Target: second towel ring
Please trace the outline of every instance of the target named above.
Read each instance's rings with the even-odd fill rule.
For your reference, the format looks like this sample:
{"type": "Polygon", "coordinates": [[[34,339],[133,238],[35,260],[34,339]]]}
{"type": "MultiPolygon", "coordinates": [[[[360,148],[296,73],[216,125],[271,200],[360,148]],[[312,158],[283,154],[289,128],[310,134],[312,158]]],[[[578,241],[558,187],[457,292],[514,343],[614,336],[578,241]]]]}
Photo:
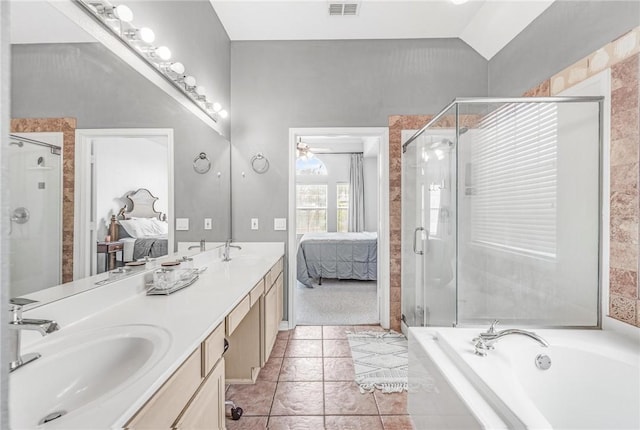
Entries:
{"type": "Polygon", "coordinates": [[[194,158],[193,163],[193,167],[196,172],[202,174],[207,173],[211,168],[211,162],[206,153],[202,152],[194,158]]]}
{"type": "Polygon", "coordinates": [[[269,162],[267,158],[263,154],[259,152],[251,158],[251,162],[252,168],[256,173],[262,174],[268,171],[269,167],[269,162]]]}

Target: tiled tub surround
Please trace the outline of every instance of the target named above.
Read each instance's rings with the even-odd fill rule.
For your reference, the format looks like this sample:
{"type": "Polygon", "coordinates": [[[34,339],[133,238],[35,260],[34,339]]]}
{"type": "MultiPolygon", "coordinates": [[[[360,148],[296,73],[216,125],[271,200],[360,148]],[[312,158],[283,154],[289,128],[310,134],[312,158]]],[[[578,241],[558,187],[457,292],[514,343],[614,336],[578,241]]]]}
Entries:
{"type": "MultiPolygon", "coordinates": [[[[145,279],[152,272],[148,271],[24,312],[24,318],[54,319],[60,324],[60,330],[42,338],[34,332],[24,333],[22,353],[36,351],[67,336],[74,336],[85,331],[127,325],[149,325],[158,327],[167,333],[170,339],[168,348],[153,367],[122,389],[105,396],[100,402],[91,403],[47,424],[47,428],[121,428],[133,416],[200,344],[253,288],[284,253],[284,245],[280,243],[242,243],[242,250],[228,263],[221,262],[218,249],[194,255],[194,267],[209,267],[192,286],[169,296],[145,296],[145,279]],[[249,255],[243,260],[242,253],[249,255]]],[[[99,275],[77,283],[91,283],[105,275],[99,275]]],[[[33,390],[37,390],[37,385],[47,381],[33,381],[33,390]]],[[[30,370],[28,365],[18,371],[24,374],[30,370]]],[[[176,259],[175,255],[164,259],[176,259]]]]}
{"type": "Polygon", "coordinates": [[[546,349],[525,336],[507,337],[499,341],[486,357],[476,356],[472,340],[483,329],[409,328],[409,399],[408,408],[416,427],[422,429],[459,428],[504,428],[623,429],[640,428],[640,342],[602,331],[580,330],[535,330],[551,345],[546,349]],[[536,354],[547,354],[551,360],[551,367],[547,370],[538,369],[535,364],[536,354]]]}

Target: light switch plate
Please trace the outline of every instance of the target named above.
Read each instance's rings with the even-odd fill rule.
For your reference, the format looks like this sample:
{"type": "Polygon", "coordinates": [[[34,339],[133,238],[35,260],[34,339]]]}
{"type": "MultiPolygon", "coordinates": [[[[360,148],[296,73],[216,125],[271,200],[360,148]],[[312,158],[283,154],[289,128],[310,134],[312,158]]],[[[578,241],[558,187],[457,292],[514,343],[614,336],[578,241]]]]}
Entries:
{"type": "Polygon", "coordinates": [[[179,231],[184,231],[189,230],[189,218],[176,218],[176,230],[179,231]]]}
{"type": "Polygon", "coordinates": [[[212,219],[210,218],[205,218],[204,221],[204,229],[207,230],[211,230],[212,228],[212,219]]]}
{"type": "Polygon", "coordinates": [[[259,228],[259,223],[258,218],[252,218],[251,221],[251,229],[254,230],[258,230],[259,228]]]}
{"type": "Polygon", "coordinates": [[[274,230],[277,231],[282,231],[286,230],[286,218],[274,218],[274,230]]]}

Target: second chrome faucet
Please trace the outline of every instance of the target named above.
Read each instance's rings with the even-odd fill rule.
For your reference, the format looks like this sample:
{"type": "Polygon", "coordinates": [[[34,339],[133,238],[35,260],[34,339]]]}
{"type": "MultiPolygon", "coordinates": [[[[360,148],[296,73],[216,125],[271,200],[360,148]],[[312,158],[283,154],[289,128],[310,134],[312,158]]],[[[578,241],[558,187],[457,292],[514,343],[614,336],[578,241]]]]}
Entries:
{"type": "Polygon", "coordinates": [[[495,320],[487,331],[482,333],[477,337],[473,339],[475,350],[475,354],[482,356],[486,356],[488,350],[494,349],[494,344],[500,339],[506,336],[515,335],[520,335],[528,337],[539,343],[542,347],[547,347],[549,346],[548,342],[534,332],[520,329],[508,329],[496,331],[495,327],[500,321],[495,320]]]}

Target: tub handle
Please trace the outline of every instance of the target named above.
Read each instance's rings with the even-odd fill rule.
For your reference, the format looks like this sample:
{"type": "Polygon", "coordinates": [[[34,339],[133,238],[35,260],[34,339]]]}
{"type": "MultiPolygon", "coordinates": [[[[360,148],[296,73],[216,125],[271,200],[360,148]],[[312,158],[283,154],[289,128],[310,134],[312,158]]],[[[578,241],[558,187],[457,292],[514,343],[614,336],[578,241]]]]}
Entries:
{"type": "MultiPolygon", "coordinates": [[[[425,231],[424,227],[418,227],[414,230],[413,245],[413,252],[416,254],[420,255],[424,255],[424,251],[422,250],[418,251],[417,248],[417,237],[419,232],[425,231]]],[[[421,232],[420,234],[422,236],[421,232]]]]}

